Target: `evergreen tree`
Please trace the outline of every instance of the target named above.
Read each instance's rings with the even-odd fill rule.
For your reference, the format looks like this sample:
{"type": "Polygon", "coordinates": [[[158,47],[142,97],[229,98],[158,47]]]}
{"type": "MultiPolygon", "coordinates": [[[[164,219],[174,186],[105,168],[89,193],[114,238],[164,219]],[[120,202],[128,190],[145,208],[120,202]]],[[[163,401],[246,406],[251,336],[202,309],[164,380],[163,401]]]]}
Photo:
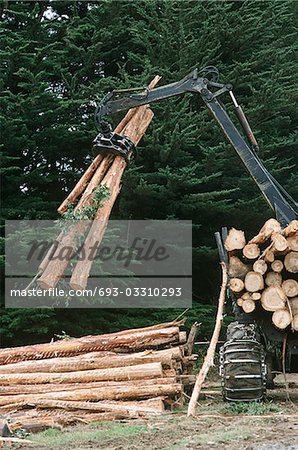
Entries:
{"type": "MultiPolygon", "coordinates": [[[[179,80],[193,68],[215,65],[221,70],[221,80],[234,84],[234,92],[248,117],[260,145],[260,155],[266,166],[284,187],[295,197],[298,189],[295,153],[297,147],[296,116],[296,99],[297,67],[294,56],[296,2],[265,2],[261,1],[211,2],[143,0],[131,1],[102,0],[98,1],[66,1],[8,2],[2,12],[2,107],[1,111],[3,146],[1,155],[4,205],[1,212],[5,219],[57,218],[56,208],[91,160],[91,143],[96,134],[92,119],[95,102],[111,89],[146,85],[155,74],[163,76],[160,85],[179,80]]],[[[113,212],[113,218],[150,219],[192,219],[194,223],[194,311],[204,323],[204,315],[218,295],[218,259],[213,235],[223,225],[241,228],[253,234],[272,213],[261,198],[260,193],[201,101],[190,94],[153,105],[155,117],[139,147],[137,163],[126,171],[122,192],[113,212]]],[[[47,339],[62,330],[71,335],[112,330],[175,317],[175,311],[150,311],[145,320],[141,311],[102,311],[97,316],[91,311],[58,310],[50,311],[4,310],[2,316],[2,332],[6,337],[5,344],[47,339]]]]}

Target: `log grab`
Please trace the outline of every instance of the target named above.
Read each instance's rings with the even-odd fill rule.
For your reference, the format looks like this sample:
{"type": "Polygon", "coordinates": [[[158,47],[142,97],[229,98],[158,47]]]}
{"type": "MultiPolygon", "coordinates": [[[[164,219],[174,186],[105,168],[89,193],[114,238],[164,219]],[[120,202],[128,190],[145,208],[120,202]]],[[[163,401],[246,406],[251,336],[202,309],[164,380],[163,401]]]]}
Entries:
{"type": "Polygon", "coordinates": [[[178,82],[151,89],[146,87],[111,91],[105,96],[96,109],[95,114],[95,122],[99,133],[93,143],[93,149],[95,153],[111,153],[120,155],[130,162],[135,158],[135,149],[133,144],[127,136],[112,132],[111,125],[103,117],[112,114],[186,93],[199,94],[204,103],[220,126],[224,134],[232,145],[251,176],[275,214],[282,226],[286,226],[290,221],[298,218],[298,213],[292,208],[290,201],[297,206],[296,202],[291,197],[267,170],[257,155],[259,148],[257,141],[246,117],[234,94],[232,85],[219,83],[219,70],[211,65],[200,70],[196,68],[178,82]],[[244,139],[224,108],[217,98],[226,93],[229,94],[239,121],[249,144],[244,139]]]}
{"type": "MultiPolygon", "coordinates": [[[[178,82],[151,89],[145,88],[114,90],[106,95],[95,111],[95,122],[99,133],[94,142],[94,152],[99,153],[114,153],[122,156],[128,161],[134,160],[135,153],[126,136],[114,133],[109,123],[104,120],[105,116],[186,93],[199,94],[203,102],[219,125],[225,136],[231,144],[267,202],[275,214],[277,220],[271,219],[278,228],[277,232],[271,229],[272,245],[261,255],[258,244],[268,237],[262,232],[246,245],[244,235],[239,235],[239,230],[231,230],[228,237],[227,229],[223,228],[221,233],[216,233],[216,239],[222,266],[229,266],[229,295],[234,309],[236,321],[229,326],[227,341],[220,351],[220,368],[222,379],[224,399],[234,401],[259,401],[264,397],[266,385],[270,385],[271,370],[267,360],[268,342],[279,342],[272,334],[272,326],[252,318],[251,314],[255,308],[255,301],[260,299],[261,295],[258,291],[264,289],[263,277],[270,263],[274,263],[265,279],[267,286],[261,299],[263,306],[267,311],[271,311],[273,297],[280,301],[283,308],[275,312],[275,323],[283,322],[283,328],[292,320],[292,326],[297,327],[285,307],[283,299],[277,298],[276,292],[282,290],[275,284],[281,280],[280,273],[283,269],[283,262],[274,260],[274,251],[284,251],[289,242],[278,231],[298,219],[298,215],[294,208],[298,206],[294,200],[267,170],[258,156],[259,146],[248,121],[234,94],[232,85],[219,83],[219,70],[211,65],[200,70],[196,68],[178,82]],[[242,136],[218,98],[224,94],[229,95],[246,139],[242,136]],[[248,271],[245,264],[232,252],[236,249],[242,250],[245,260],[253,262],[254,267],[248,271]],[[240,297],[245,285],[249,292],[240,297]],[[229,249],[229,238],[233,247],[229,249]]],[[[197,379],[197,388],[194,392],[189,411],[190,416],[194,414],[197,398],[207,369],[203,375],[200,373],[197,379]]],[[[295,290],[294,280],[288,280],[286,288],[295,290]]],[[[289,245],[296,245],[294,240],[289,245]]],[[[286,259],[292,258],[290,253],[286,259]]],[[[284,261],[289,265],[289,261],[284,261]]]]}

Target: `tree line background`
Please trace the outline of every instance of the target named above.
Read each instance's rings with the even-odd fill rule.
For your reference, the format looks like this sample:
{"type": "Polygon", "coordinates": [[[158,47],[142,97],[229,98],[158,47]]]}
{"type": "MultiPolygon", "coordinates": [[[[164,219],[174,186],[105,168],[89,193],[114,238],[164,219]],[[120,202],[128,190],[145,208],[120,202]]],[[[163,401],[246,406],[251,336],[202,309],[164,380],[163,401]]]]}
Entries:
{"type": "MultiPolygon", "coordinates": [[[[194,68],[215,65],[220,69],[221,80],[234,84],[234,90],[248,117],[260,145],[260,155],[266,166],[294,198],[298,192],[297,172],[294,167],[297,162],[297,112],[297,67],[295,56],[297,2],[233,1],[216,2],[157,0],[120,1],[102,0],[98,1],[16,1],[2,2],[1,88],[2,94],[1,116],[3,145],[1,150],[2,184],[2,219],[57,219],[56,209],[91,161],[91,144],[96,134],[93,121],[94,105],[110,89],[144,86],[157,74],[163,76],[160,85],[179,80],[194,68]]],[[[218,258],[213,234],[223,226],[245,229],[251,236],[272,213],[232,149],[200,100],[189,95],[152,105],[155,117],[139,147],[137,163],[126,170],[122,190],[113,211],[112,219],[193,219],[193,237],[194,308],[186,314],[190,320],[202,321],[201,338],[210,336],[219,285],[218,258]]],[[[176,317],[182,311],[164,310],[100,310],[39,310],[1,309],[2,345],[13,345],[47,340],[62,332],[74,336],[146,325],[176,317]]]]}

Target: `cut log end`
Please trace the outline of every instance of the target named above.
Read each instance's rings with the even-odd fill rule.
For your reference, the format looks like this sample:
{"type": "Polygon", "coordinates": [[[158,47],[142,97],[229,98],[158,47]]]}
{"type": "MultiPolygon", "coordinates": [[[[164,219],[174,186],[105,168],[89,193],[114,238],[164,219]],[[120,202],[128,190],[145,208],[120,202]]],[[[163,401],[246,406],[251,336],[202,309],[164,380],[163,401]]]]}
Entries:
{"type": "Polygon", "coordinates": [[[275,326],[279,329],[283,329],[282,330],[288,327],[291,323],[291,317],[290,312],[286,309],[281,309],[275,311],[272,316],[272,321],[275,326]]]}
{"type": "Polygon", "coordinates": [[[233,228],[231,229],[230,229],[227,237],[225,241],[224,245],[227,251],[242,250],[246,243],[245,236],[245,235],[243,231],[233,228]]]}

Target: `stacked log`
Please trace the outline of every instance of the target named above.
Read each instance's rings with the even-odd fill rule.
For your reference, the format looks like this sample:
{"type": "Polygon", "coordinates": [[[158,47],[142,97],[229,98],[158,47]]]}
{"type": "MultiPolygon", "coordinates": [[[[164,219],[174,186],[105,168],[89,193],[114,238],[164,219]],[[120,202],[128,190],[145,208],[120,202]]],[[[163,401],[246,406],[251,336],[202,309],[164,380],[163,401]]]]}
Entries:
{"type": "Polygon", "coordinates": [[[243,231],[232,228],[229,232],[224,244],[229,256],[229,287],[237,300],[237,305],[249,314],[255,311],[261,312],[263,310],[272,313],[272,322],[279,329],[284,330],[291,325],[292,331],[298,331],[298,220],[293,220],[284,230],[276,219],[269,219],[261,229],[259,233],[247,242],[243,231]]]}
{"type": "Polygon", "coordinates": [[[191,374],[197,355],[192,354],[197,327],[197,323],[193,326],[186,340],[186,333],[180,330],[183,322],[177,320],[169,323],[160,324],[145,328],[126,330],[115,333],[62,340],[50,343],[4,349],[0,349],[0,415],[3,420],[8,420],[11,430],[22,428],[28,431],[33,431],[55,426],[62,426],[81,421],[85,423],[101,420],[131,419],[159,414],[175,404],[183,404],[184,394],[194,383],[194,375],[191,374]]]}

